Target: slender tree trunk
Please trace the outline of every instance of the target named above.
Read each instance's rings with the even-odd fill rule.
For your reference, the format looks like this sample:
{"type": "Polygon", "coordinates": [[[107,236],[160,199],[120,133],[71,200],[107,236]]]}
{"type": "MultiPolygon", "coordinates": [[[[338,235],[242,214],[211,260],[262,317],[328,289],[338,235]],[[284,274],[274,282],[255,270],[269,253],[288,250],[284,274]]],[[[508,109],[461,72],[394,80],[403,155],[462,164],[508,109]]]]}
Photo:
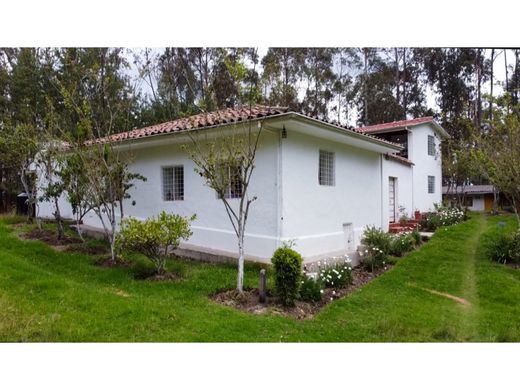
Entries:
{"type": "MultiPolygon", "coordinates": [[[[504,49],[504,55],[505,73],[505,89],[506,93],[510,92],[509,89],[508,71],[507,54],[506,55],[507,51],[508,50],[504,49]]],[[[510,104],[508,102],[507,107],[507,113],[509,113],[510,104]]]]}
{"type": "Polygon", "coordinates": [[[400,90],[400,84],[401,82],[400,77],[399,60],[399,56],[398,47],[394,48],[395,58],[395,69],[396,75],[395,73],[396,80],[395,78],[396,90],[396,100],[398,105],[400,105],[401,101],[400,90]]]}
{"type": "Polygon", "coordinates": [[[364,80],[363,84],[364,90],[364,110],[365,108],[364,116],[364,124],[365,126],[369,124],[368,121],[368,87],[367,83],[368,79],[368,57],[367,50],[365,47],[364,52],[364,80]]]}
{"type": "Polygon", "coordinates": [[[478,49],[477,52],[477,91],[476,114],[476,118],[475,122],[477,130],[480,132],[481,124],[482,107],[481,96],[481,92],[482,70],[482,49],[478,49]]]}
{"type": "Polygon", "coordinates": [[[490,96],[489,113],[489,117],[491,121],[493,118],[493,96],[494,76],[494,56],[495,50],[493,47],[491,50],[491,57],[490,78],[490,96]]]}
{"type": "Polygon", "coordinates": [[[238,292],[242,293],[243,291],[244,266],[244,231],[241,229],[239,232],[238,243],[239,255],[238,264],[237,287],[238,292]]]}
{"type": "Polygon", "coordinates": [[[59,206],[59,199],[55,197],[54,200],[55,208],[55,212],[54,214],[57,225],[58,241],[61,241],[64,237],[64,229],[59,206]]]}
{"type": "Polygon", "coordinates": [[[406,92],[407,74],[406,52],[406,48],[403,48],[403,66],[402,87],[402,92],[403,108],[404,114],[403,119],[406,119],[408,111],[408,105],[406,92]]]}

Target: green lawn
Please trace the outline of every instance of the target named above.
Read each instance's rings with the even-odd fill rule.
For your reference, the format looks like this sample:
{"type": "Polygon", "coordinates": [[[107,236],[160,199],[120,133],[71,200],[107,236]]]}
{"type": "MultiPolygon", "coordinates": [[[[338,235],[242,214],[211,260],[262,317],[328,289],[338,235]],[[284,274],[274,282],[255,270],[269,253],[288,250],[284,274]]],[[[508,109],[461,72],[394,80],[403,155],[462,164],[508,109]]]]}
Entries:
{"type": "MultiPolygon", "coordinates": [[[[236,272],[235,266],[173,261],[169,266],[184,275],[183,280],[175,282],[150,282],[134,280],[132,268],[105,269],[94,265],[94,257],[57,251],[42,243],[19,240],[7,217],[0,218],[0,341],[516,341],[520,340],[520,270],[489,262],[484,255],[484,244],[501,219],[507,221],[507,231],[515,228],[514,217],[487,217],[475,215],[463,224],[438,231],[430,242],[401,260],[393,269],[351,295],[329,305],[313,319],[301,321],[275,315],[259,315],[247,314],[213,303],[207,296],[218,289],[234,287],[236,272]]],[[[246,268],[245,285],[256,286],[259,266],[251,265],[246,268]]]]}

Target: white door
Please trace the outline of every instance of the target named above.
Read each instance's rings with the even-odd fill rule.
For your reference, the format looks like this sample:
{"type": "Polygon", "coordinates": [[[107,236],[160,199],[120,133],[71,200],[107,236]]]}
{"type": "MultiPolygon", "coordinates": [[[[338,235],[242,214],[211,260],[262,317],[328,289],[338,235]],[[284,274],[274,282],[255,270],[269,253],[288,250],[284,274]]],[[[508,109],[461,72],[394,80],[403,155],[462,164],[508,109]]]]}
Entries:
{"type": "Polygon", "coordinates": [[[392,177],[389,177],[389,221],[391,222],[395,222],[396,220],[396,178],[392,177]]]}
{"type": "Polygon", "coordinates": [[[344,223],[343,226],[344,234],[346,249],[347,252],[353,251],[355,250],[354,245],[354,237],[353,224],[351,223],[344,223]]]}

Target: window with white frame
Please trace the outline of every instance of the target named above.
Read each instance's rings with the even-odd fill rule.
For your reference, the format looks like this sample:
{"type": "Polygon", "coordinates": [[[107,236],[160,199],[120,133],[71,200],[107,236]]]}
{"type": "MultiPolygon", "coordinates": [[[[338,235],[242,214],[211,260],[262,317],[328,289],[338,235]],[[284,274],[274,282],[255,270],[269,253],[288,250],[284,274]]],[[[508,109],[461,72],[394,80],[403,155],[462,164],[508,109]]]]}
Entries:
{"type": "Polygon", "coordinates": [[[162,178],[163,200],[166,201],[173,201],[184,200],[184,171],[183,166],[171,166],[169,167],[162,167],[162,178]]]}
{"type": "MultiPolygon", "coordinates": [[[[224,165],[221,172],[222,178],[222,183],[227,184],[223,195],[225,199],[238,199],[242,197],[243,189],[243,184],[241,178],[241,174],[240,169],[242,168],[237,166],[231,165],[224,165]]],[[[219,197],[219,194],[216,195],[219,197]]]]}
{"type": "Polygon", "coordinates": [[[428,176],[428,193],[431,194],[435,193],[435,176],[428,176]]]}
{"type": "Polygon", "coordinates": [[[428,155],[433,156],[435,155],[435,140],[434,136],[428,135],[428,155]]]}
{"type": "Polygon", "coordinates": [[[320,150],[319,153],[319,175],[318,173],[319,184],[325,186],[335,186],[335,168],[334,153],[328,151],[320,150]]]}

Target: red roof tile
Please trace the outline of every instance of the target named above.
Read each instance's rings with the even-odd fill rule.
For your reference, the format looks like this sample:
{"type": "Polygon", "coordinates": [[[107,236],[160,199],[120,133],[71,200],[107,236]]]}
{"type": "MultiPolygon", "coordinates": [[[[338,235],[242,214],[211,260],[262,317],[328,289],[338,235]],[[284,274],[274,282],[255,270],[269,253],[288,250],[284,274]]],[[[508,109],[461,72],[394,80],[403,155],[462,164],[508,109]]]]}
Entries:
{"type": "Polygon", "coordinates": [[[432,116],[427,116],[429,117],[424,117],[407,120],[396,121],[392,122],[357,128],[356,130],[363,133],[371,133],[398,128],[401,128],[413,126],[434,121],[432,116]]]}
{"type": "Polygon", "coordinates": [[[402,156],[395,154],[391,154],[387,153],[385,156],[390,159],[392,159],[402,163],[406,165],[415,165],[412,161],[402,156]]]}
{"type": "MultiPolygon", "coordinates": [[[[98,143],[123,141],[130,139],[138,139],[158,135],[199,129],[234,123],[242,122],[253,119],[267,118],[279,115],[294,113],[286,107],[280,107],[256,105],[251,107],[247,106],[243,106],[235,108],[229,108],[207,113],[201,113],[192,116],[142,128],[120,133],[97,139],[98,143]]],[[[346,131],[354,132],[382,143],[394,146],[402,146],[399,144],[393,143],[357,130],[350,126],[343,126],[335,122],[321,119],[301,114],[295,113],[302,116],[334,126],[344,129],[346,131]]]]}
{"type": "MultiPolygon", "coordinates": [[[[272,107],[256,105],[252,107],[246,106],[235,108],[229,108],[213,112],[197,114],[186,118],[182,118],[163,123],[112,135],[108,137],[109,141],[122,141],[128,139],[136,139],[156,135],[177,132],[233,123],[240,122],[252,119],[270,117],[288,112],[288,107],[272,107]]],[[[107,137],[97,140],[103,142],[107,141],[107,137]]]]}

